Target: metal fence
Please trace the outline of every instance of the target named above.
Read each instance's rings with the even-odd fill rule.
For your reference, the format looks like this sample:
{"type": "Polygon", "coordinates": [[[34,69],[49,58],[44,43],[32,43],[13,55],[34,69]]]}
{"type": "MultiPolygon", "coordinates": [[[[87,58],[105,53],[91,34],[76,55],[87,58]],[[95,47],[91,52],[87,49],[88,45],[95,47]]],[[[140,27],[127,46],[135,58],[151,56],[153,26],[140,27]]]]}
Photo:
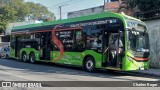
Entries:
{"type": "Polygon", "coordinates": [[[160,9],[155,9],[157,10],[150,10],[145,12],[135,13],[134,12],[134,17],[139,18],[137,19],[145,20],[156,19],[160,19],[160,9]]]}

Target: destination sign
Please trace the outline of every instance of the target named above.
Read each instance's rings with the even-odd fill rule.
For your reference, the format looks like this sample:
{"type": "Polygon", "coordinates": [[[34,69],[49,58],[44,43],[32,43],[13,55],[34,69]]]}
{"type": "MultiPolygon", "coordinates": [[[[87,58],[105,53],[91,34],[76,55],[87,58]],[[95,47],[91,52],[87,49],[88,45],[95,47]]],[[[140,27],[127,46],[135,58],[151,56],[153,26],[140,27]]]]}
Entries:
{"type": "Polygon", "coordinates": [[[105,20],[93,21],[84,23],[72,24],[71,23],[70,27],[81,27],[88,26],[95,25],[108,24],[117,23],[117,19],[109,19],[105,20]]]}
{"type": "Polygon", "coordinates": [[[131,29],[133,29],[133,28],[137,30],[137,31],[141,31],[144,32],[146,30],[146,26],[142,24],[141,24],[138,22],[130,20],[128,20],[127,23],[127,27],[131,29]]]}

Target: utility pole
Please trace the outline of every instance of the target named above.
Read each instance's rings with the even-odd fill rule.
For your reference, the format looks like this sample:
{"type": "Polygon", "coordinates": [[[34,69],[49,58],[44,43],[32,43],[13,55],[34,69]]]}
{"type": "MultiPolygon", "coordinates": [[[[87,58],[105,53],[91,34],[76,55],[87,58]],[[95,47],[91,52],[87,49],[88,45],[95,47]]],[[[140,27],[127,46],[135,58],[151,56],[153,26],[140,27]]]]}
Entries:
{"type": "Polygon", "coordinates": [[[69,4],[63,4],[65,5],[60,5],[59,8],[60,16],[60,20],[62,20],[62,7],[67,5],[69,4]]]}
{"type": "Polygon", "coordinates": [[[105,5],[106,1],[104,0],[104,13],[105,11],[105,5]]]}
{"type": "Polygon", "coordinates": [[[60,14],[60,21],[62,18],[62,14],[61,10],[62,6],[59,6],[60,14]]]}

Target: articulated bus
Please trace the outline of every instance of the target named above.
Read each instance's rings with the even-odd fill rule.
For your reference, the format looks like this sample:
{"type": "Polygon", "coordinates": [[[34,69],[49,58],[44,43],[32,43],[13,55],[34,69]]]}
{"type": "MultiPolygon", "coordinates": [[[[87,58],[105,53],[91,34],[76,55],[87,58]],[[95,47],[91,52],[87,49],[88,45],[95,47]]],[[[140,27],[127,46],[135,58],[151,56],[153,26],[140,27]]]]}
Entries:
{"type": "Polygon", "coordinates": [[[15,27],[13,29],[11,32],[10,53],[10,57],[21,60],[24,62],[28,62],[32,63],[39,62],[49,62],[64,65],[69,65],[74,66],[81,67],[87,71],[91,72],[96,69],[117,70],[123,71],[138,70],[145,70],[149,69],[149,62],[150,62],[149,58],[150,54],[149,47],[149,36],[147,30],[147,26],[141,21],[135,18],[122,14],[115,13],[109,12],[104,12],[104,13],[67,19],[48,22],[36,24],[33,24],[15,27]],[[116,44],[112,44],[117,40],[118,40],[116,44]],[[114,45],[116,48],[113,49],[114,45]]]}

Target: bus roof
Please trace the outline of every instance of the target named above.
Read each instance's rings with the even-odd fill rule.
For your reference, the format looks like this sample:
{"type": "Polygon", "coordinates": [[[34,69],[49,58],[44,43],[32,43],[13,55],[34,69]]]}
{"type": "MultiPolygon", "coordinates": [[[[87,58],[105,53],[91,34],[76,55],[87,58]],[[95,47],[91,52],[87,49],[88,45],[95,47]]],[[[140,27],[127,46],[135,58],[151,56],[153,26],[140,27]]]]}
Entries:
{"type": "Polygon", "coordinates": [[[132,19],[137,21],[141,21],[140,20],[126,15],[124,14],[115,13],[111,12],[103,12],[103,13],[91,15],[78,17],[74,18],[67,19],[54,21],[41,23],[35,24],[31,24],[27,25],[19,26],[13,28],[12,31],[14,31],[14,32],[22,29],[33,28],[42,26],[46,26],[60,24],[67,23],[76,22],[90,20],[98,19],[108,17],[112,17],[121,18],[119,19],[124,20],[124,18],[127,18],[132,19]]]}

